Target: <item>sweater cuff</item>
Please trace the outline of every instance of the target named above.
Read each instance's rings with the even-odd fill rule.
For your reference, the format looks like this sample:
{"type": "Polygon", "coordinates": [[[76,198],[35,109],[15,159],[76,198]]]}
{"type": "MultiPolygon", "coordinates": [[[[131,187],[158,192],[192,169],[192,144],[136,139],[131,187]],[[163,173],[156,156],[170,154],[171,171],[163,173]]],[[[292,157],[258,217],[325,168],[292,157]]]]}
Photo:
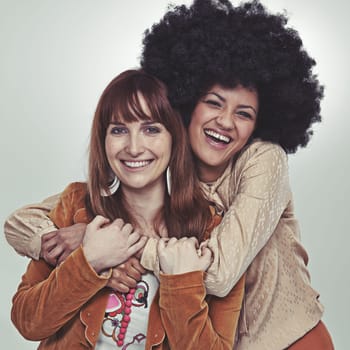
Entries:
{"type": "Polygon", "coordinates": [[[150,237],[152,238],[149,238],[144,248],[141,258],[140,262],[143,267],[148,270],[153,271],[157,270],[159,265],[157,250],[158,239],[154,238],[150,237]]]}

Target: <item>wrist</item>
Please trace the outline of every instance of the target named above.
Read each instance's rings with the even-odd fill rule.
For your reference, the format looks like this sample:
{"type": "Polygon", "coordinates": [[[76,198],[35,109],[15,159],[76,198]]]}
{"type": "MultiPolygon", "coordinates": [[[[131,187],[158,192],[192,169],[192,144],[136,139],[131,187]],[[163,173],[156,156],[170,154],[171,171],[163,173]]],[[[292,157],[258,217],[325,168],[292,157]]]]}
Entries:
{"type": "Polygon", "coordinates": [[[94,271],[98,274],[99,274],[105,270],[107,269],[105,268],[107,267],[103,266],[101,259],[98,258],[95,253],[96,250],[92,249],[83,245],[82,248],[85,258],[88,263],[94,271]]]}

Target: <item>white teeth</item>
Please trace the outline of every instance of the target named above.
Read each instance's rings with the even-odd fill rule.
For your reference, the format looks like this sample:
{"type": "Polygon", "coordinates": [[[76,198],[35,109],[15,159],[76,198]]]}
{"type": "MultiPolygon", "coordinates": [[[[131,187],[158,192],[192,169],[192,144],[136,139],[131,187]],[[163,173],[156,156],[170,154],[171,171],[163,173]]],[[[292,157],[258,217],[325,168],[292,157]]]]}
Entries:
{"type": "Polygon", "coordinates": [[[146,166],[146,165],[150,164],[151,161],[149,160],[145,161],[124,161],[124,164],[129,167],[133,168],[137,168],[146,166]]]}
{"type": "Polygon", "coordinates": [[[205,134],[207,135],[215,138],[226,143],[228,143],[232,140],[229,137],[222,135],[212,130],[205,130],[205,134]]]}

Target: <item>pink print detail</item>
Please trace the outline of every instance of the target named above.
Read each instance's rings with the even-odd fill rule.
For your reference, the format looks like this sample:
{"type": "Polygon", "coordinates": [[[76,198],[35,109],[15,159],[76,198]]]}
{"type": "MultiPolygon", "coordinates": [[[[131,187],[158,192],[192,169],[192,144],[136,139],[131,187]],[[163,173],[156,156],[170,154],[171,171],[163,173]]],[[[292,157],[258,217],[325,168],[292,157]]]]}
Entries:
{"type": "Polygon", "coordinates": [[[121,312],[124,308],[124,299],[121,295],[115,294],[110,294],[108,300],[106,310],[106,312],[110,313],[110,316],[115,316],[116,314],[121,312]]]}

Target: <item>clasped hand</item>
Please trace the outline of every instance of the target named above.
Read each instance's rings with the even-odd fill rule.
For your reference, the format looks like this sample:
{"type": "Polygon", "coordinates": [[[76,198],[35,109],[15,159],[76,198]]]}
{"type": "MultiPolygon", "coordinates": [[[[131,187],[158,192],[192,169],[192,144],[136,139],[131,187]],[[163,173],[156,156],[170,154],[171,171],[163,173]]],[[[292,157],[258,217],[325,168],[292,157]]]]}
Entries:
{"type": "Polygon", "coordinates": [[[118,265],[124,262],[130,257],[137,253],[147,243],[147,237],[143,236],[128,223],[126,225],[122,219],[117,219],[110,223],[109,219],[103,217],[98,214],[91,223],[87,225],[86,232],[82,244],[86,259],[95,270],[98,273],[118,265]]]}
{"type": "Polygon", "coordinates": [[[207,246],[207,242],[204,242],[200,245],[195,237],[184,237],[180,239],[172,238],[168,239],[162,237],[158,242],[157,248],[161,271],[166,274],[181,274],[194,271],[206,271],[212,262],[212,252],[207,246]]]}
{"type": "MultiPolygon", "coordinates": [[[[71,226],[58,229],[54,231],[47,233],[42,236],[42,240],[40,256],[48,263],[53,266],[59,265],[76,249],[82,244],[87,226],[85,223],[78,223],[71,226]]],[[[109,279],[108,286],[120,292],[124,293],[129,291],[129,288],[134,288],[141,277],[146,271],[139,262],[138,253],[136,256],[132,256],[121,264],[114,267],[113,269],[111,278],[109,279]]],[[[119,220],[117,223],[118,231],[123,226],[123,222],[119,220]]],[[[128,225],[124,230],[129,228],[131,228],[128,225]]]]}

